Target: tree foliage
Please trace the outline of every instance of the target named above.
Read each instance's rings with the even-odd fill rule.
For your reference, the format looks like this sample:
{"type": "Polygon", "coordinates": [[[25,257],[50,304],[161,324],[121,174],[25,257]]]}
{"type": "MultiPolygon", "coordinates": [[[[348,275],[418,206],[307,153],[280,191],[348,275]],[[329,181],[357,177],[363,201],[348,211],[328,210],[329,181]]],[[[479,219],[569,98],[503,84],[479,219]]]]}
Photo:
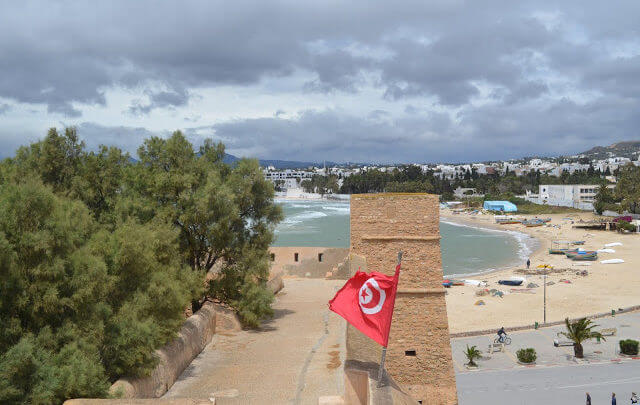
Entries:
{"type": "Polygon", "coordinates": [[[607,340],[600,333],[592,329],[598,327],[598,325],[594,324],[590,319],[582,318],[572,322],[567,318],[565,320],[566,332],[559,332],[574,343],[574,353],[576,358],[583,358],[583,348],[582,343],[590,339],[599,338],[603,340],[607,340]]]}
{"type": "Polygon", "coordinates": [[[617,195],[620,200],[622,209],[627,210],[632,213],[640,213],[640,168],[632,164],[629,164],[622,167],[619,172],[616,187],[616,191],[617,195]]]}
{"type": "Polygon", "coordinates": [[[264,178],[256,161],[242,160],[233,169],[222,162],[225,147],[207,140],[197,152],[179,131],[167,139],[151,137],[139,148],[139,163],[117,148],[101,147],[96,152],[87,152],[73,127],[60,133],[53,128],[43,140],[20,149],[15,157],[0,163],[0,378],[0,403],[61,403],[65,398],[106,396],[109,384],[122,375],[137,376],[147,375],[157,363],[153,351],[173,338],[184,321],[184,313],[189,303],[202,301],[205,292],[235,308],[247,324],[254,325],[271,313],[272,294],[265,288],[269,270],[267,250],[273,239],[273,228],[282,215],[273,202],[273,188],[264,178]],[[204,278],[208,271],[213,280],[207,289],[204,278]]]}

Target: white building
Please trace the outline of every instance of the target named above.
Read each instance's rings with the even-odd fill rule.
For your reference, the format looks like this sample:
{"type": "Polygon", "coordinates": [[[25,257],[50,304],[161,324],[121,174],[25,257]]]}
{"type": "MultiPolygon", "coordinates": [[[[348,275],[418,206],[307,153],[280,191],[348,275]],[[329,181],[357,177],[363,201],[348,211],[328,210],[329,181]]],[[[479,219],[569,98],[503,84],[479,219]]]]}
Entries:
{"type": "Polygon", "coordinates": [[[536,203],[548,205],[570,207],[585,210],[593,210],[593,204],[594,198],[599,189],[599,185],[540,185],[538,194],[536,203]]]}

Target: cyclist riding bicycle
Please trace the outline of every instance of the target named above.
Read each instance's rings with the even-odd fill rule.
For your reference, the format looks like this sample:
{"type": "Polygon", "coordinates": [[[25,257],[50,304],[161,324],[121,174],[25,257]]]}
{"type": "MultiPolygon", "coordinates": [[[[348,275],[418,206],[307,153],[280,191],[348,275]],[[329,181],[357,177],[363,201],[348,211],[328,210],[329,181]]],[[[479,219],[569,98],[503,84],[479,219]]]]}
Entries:
{"type": "Polygon", "coordinates": [[[504,327],[501,327],[498,331],[497,333],[499,341],[504,341],[504,339],[506,336],[507,335],[504,329],[504,327]]]}

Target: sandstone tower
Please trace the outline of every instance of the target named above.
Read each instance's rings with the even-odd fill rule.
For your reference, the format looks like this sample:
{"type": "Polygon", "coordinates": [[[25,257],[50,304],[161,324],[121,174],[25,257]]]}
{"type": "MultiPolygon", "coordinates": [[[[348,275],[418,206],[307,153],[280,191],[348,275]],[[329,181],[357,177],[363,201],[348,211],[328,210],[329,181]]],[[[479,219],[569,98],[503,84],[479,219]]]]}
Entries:
{"type": "MultiPolygon", "coordinates": [[[[423,404],[457,404],[455,377],[453,367],[447,318],[440,249],[438,196],[425,194],[363,194],[351,196],[351,253],[364,258],[367,270],[393,274],[398,251],[403,251],[402,267],[386,359],[386,371],[404,391],[423,404]]],[[[347,335],[348,359],[379,362],[380,347],[350,326],[347,335]]]]}

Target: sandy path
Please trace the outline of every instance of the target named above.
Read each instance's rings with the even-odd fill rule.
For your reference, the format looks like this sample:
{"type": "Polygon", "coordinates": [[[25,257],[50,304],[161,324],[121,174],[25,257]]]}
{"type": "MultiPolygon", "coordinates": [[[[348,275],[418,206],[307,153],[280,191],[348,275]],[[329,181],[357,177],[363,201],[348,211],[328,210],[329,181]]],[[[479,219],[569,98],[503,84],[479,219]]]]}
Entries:
{"type": "MultiPolygon", "coordinates": [[[[492,215],[453,215],[445,210],[440,215],[454,221],[481,226],[520,231],[540,239],[541,248],[531,256],[532,268],[543,263],[554,265],[555,269],[567,269],[564,273],[548,275],[547,280],[555,284],[547,286],[547,322],[556,321],[569,317],[576,317],[640,304],[640,234],[620,234],[616,232],[573,229],[570,221],[562,218],[572,217],[576,221],[580,218],[587,220],[594,217],[592,213],[546,215],[552,218],[551,227],[526,228],[521,225],[496,225],[492,215]],[[589,250],[603,248],[606,243],[620,242],[624,245],[614,247],[616,253],[603,253],[589,266],[579,266],[562,255],[550,255],[546,252],[553,240],[586,240],[584,248],[589,250]],[[625,263],[611,265],[601,264],[600,259],[624,258],[625,263]],[[574,274],[582,270],[587,270],[589,275],[585,277],[574,274]],[[559,279],[568,279],[571,284],[561,283],[559,279]]],[[[527,276],[527,283],[532,282],[539,285],[533,294],[514,293],[506,294],[503,298],[486,296],[480,297],[475,296],[477,288],[465,286],[449,288],[446,298],[450,332],[457,332],[523,325],[543,321],[543,306],[542,275],[527,276]],[[479,306],[473,304],[481,298],[487,305],[479,306]]],[[[497,280],[516,275],[515,269],[525,267],[521,266],[488,274],[468,277],[474,279],[486,280],[489,284],[487,288],[496,288],[509,293],[510,287],[497,285],[497,280]]]]}
{"type": "Polygon", "coordinates": [[[278,294],[274,308],[276,315],[274,319],[264,324],[261,331],[242,331],[227,335],[215,335],[212,341],[183,373],[164,397],[218,398],[216,403],[227,404],[317,404],[320,396],[343,395],[343,371],[342,364],[344,360],[345,324],[341,318],[328,310],[327,302],[343,284],[344,280],[298,279],[288,277],[285,281],[285,289],[278,294]]]}

